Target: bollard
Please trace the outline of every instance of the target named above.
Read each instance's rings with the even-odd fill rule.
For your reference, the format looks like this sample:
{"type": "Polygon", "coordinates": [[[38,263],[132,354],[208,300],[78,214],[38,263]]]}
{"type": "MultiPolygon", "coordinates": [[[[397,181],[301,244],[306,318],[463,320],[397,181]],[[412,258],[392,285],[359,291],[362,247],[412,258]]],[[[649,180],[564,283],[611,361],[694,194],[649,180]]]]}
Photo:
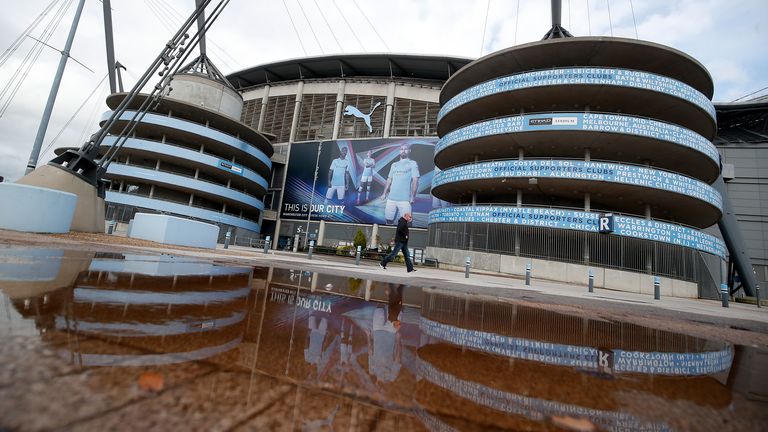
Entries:
{"type": "Polygon", "coordinates": [[[756,291],[755,289],[757,307],[760,308],[761,308],[760,299],[760,288],[759,284],[756,284],[756,291]]]}
{"type": "Polygon", "coordinates": [[[588,274],[588,291],[591,293],[595,292],[594,291],[594,274],[592,269],[589,269],[588,274]]]}
{"type": "Polygon", "coordinates": [[[312,259],[313,252],[314,246],[314,240],[311,240],[309,244],[308,253],[308,259],[312,259]]]}
{"type": "Polygon", "coordinates": [[[271,240],[271,238],[270,236],[266,236],[264,246],[264,254],[268,254],[269,249],[271,240]]]}
{"type": "Polygon", "coordinates": [[[527,264],[526,266],[525,281],[525,285],[530,286],[531,278],[531,264],[527,264]]]}
{"type": "Polygon", "coordinates": [[[728,308],[729,306],[729,298],[728,285],[723,283],[720,286],[721,291],[722,307],[728,308]]]}
{"type": "Polygon", "coordinates": [[[356,258],[355,265],[359,266],[361,257],[361,246],[358,245],[357,247],[356,254],[356,258]]]}
{"type": "Polygon", "coordinates": [[[467,256],[465,262],[465,278],[469,278],[471,262],[471,257],[469,256],[467,256]]]}
{"type": "Polygon", "coordinates": [[[654,283],[653,281],[654,287],[654,299],[656,300],[660,300],[660,277],[656,276],[654,276],[654,283]]]}
{"type": "Polygon", "coordinates": [[[226,234],[225,235],[224,249],[228,249],[230,243],[231,237],[231,230],[228,230],[226,234]]]}

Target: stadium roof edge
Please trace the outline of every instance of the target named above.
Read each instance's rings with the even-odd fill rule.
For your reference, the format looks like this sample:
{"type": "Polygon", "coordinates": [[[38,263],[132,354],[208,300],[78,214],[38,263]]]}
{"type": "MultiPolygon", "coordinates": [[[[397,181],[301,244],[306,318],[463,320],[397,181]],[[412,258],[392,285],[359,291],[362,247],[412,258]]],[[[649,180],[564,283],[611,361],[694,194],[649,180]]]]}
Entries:
{"type": "Polygon", "coordinates": [[[339,54],[289,59],[255,66],[228,74],[227,78],[237,89],[278,82],[305,79],[315,79],[353,77],[392,77],[416,79],[445,81],[454,73],[474,60],[469,58],[441,55],[427,55],[380,53],[362,53],[358,54],[339,54]]]}

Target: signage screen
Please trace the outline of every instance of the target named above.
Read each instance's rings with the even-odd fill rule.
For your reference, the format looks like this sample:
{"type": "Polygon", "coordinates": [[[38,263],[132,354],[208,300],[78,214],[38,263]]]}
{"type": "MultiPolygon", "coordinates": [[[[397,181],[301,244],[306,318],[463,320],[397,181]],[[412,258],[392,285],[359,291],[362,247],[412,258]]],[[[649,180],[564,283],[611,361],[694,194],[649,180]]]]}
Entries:
{"type": "Polygon", "coordinates": [[[395,224],[404,213],[409,212],[414,216],[412,227],[426,228],[429,211],[445,203],[433,199],[430,192],[435,169],[433,159],[436,138],[395,139],[335,140],[319,142],[296,143],[291,145],[283,202],[280,212],[282,218],[305,220],[309,217],[313,220],[324,220],[333,222],[395,224]]]}

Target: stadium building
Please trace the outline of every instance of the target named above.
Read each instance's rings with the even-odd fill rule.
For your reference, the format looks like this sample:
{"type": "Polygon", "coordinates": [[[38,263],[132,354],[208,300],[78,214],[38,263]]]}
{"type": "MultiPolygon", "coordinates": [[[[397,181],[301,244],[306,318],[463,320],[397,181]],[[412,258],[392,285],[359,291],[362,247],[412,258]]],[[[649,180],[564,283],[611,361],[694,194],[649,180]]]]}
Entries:
{"type": "Polygon", "coordinates": [[[394,238],[394,225],[405,211],[415,214],[410,247],[422,250],[426,244],[428,212],[434,207],[430,190],[434,169],[433,157],[437,134],[440,88],[449,77],[471,60],[461,58],[387,54],[365,55],[335,55],[286,61],[259,66],[231,74],[227,78],[243,96],[244,106],[241,121],[248,126],[274,136],[274,167],[265,199],[264,231],[278,240],[273,246],[282,249],[314,239],[321,245],[334,246],[350,244],[358,229],[362,229],[371,248],[394,238]]]}
{"type": "MultiPolygon", "coordinates": [[[[592,37],[549,40],[513,47],[479,59],[391,54],[335,55],[290,60],[253,67],[224,77],[204,59],[198,59],[174,78],[174,90],[147,115],[110,167],[107,218],[127,223],[136,212],[162,212],[219,224],[222,235],[232,229],[236,244],[253,245],[269,235],[275,248],[288,249],[314,239],[320,246],[349,246],[360,228],[371,248],[391,242],[396,221],[405,210],[415,215],[410,244],[418,259],[433,258],[446,267],[463,266],[468,255],[474,268],[522,275],[529,264],[534,276],[585,284],[591,269],[597,285],[642,292],[652,290],[652,277],[661,276],[664,290],[672,295],[712,297],[729,273],[721,260],[729,254],[715,224],[723,211],[723,197],[712,185],[722,171],[762,286],[768,278],[767,239],[758,194],[766,176],[760,168],[766,138],[766,101],[712,105],[713,80],[700,63],[675,49],[637,40],[592,37]]],[[[113,109],[123,97],[116,93],[107,100],[113,109]]]]}

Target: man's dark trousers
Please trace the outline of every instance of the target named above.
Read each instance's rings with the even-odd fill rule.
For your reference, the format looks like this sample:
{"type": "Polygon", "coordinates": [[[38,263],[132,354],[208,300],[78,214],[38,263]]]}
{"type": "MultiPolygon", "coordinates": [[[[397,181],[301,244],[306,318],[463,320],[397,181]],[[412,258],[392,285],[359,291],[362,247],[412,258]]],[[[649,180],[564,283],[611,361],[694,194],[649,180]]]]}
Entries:
{"type": "Polygon", "coordinates": [[[391,253],[384,258],[381,263],[382,267],[386,267],[387,263],[393,260],[396,256],[398,252],[402,250],[408,272],[413,272],[413,264],[409,255],[408,247],[407,246],[407,242],[396,242],[396,243],[391,253]]]}
{"type": "Polygon", "coordinates": [[[381,267],[386,267],[387,263],[394,259],[398,252],[402,250],[405,260],[408,273],[413,271],[413,264],[409,255],[409,251],[407,246],[409,234],[408,222],[405,218],[401,217],[398,222],[395,239],[395,246],[390,254],[385,257],[381,262],[381,267]]]}

